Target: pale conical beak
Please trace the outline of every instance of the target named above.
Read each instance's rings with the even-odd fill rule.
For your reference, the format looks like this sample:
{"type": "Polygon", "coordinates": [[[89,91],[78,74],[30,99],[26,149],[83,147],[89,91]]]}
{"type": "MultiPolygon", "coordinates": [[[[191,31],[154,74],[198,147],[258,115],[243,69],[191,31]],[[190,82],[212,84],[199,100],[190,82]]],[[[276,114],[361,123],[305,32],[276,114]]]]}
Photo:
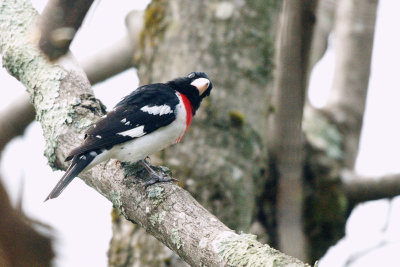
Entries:
{"type": "Polygon", "coordinates": [[[197,78],[190,84],[198,89],[199,93],[199,95],[202,95],[208,88],[210,84],[210,81],[208,79],[204,78],[197,78]]]}

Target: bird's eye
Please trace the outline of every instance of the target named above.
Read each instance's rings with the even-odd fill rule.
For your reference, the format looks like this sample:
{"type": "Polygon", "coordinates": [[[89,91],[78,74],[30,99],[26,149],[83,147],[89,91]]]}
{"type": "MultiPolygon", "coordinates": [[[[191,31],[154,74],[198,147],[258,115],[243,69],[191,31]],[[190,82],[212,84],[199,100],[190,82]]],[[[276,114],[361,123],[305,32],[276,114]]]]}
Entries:
{"type": "Polygon", "coordinates": [[[190,73],[187,77],[189,78],[193,78],[195,75],[195,73],[194,72],[190,73]]]}

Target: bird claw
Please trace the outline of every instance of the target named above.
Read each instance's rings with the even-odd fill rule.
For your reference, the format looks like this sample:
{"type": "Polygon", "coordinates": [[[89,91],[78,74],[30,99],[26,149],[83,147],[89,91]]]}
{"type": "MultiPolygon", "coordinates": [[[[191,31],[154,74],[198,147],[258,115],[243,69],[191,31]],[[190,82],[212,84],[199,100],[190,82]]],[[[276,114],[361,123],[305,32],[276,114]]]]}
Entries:
{"type": "Polygon", "coordinates": [[[157,183],[164,182],[168,182],[172,181],[174,182],[178,182],[180,181],[176,179],[168,176],[166,175],[161,177],[161,176],[154,174],[153,176],[152,174],[152,179],[146,182],[144,186],[146,189],[150,186],[157,183]]]}

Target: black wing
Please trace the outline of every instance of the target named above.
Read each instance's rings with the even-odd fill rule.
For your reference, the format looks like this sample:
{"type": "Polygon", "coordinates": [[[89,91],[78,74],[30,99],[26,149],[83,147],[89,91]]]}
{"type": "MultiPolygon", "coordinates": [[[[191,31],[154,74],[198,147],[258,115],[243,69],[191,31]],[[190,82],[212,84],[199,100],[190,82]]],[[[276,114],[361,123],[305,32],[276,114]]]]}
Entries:
{"type": "Polygon", "coordinates": [[[65,161],[71,160],[74,156],[94,150],[109,149],[115,145],[131,140],[150,133],[161,127],[166,126],[176,119],[175,110],[179,100],[174,90],[164,84],[153,84],[140,87],[133,92],[118,103],[112,111],[92,125],[86,132],[84,141],[82,145],[72,150],[65,161]],[[153,113],[151,107],[163,107],[163,112],[159,113],[153,113]]]}

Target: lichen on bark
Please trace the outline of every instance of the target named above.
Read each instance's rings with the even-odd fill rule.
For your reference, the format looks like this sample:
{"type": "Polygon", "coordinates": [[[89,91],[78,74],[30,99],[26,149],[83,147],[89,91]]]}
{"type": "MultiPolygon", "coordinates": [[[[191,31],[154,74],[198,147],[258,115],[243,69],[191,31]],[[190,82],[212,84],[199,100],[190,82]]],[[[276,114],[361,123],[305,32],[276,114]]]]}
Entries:
{"type": "Polygon", "coordinates": [[[151,3],[145,13],[145,21],[136,57],[140,59],[138,74],[142,84],[166,81],[193,71],[206,71],[215,86],[210,97],[203,102],[185,136],[178,145],[172,146],[160,155],[163,164],[171,168],[173,174],[181,180],[180,184],[190,191],[206,208],[210,210],[231,227],[238,230],[248,231],[253,223],[257,213],[256,196],[263,193],[266,172],[264,142],[261,137],[266,129],[266,117],[268,112],[269,95],[265,87],[272,68],[273,34],[273,22],[278,13],[279,1],[222,1],[210,0],[201,2],[182,0],[165,1],[158,0],[151,3]]]}
{"type": "Polygon", "coordinates": [[[267,245],[263,245],[256,240],[256,236],[249,234],[242,234],[238,235],[231,232],[224,232],[213,243],[213,245],[218,254],[230,264],[230,266],[250,266],[254,267],[271,266],[277,267],[290,266],[293,264],[293,266],[310,266],[302,263],[298,260],[288,256],[284,259],[281,258],[278,251],[271,248],[267,245]]]}
{"type": "Polygon", "coordinates": [[[315,110],[306,110],[305,116],[304,131],[307,137],[306,154],[304,169],[305,185],[304,218],[304,228],[306,233],[308,233],[307,238],[310,244],[308,253],[309,259],[314,261],[322,257],[329,247],[343,236],[348,210],[348,204],[347,199],[340,187],[341,183],[340,177],[342,168],[343,154],[343,136],[338,130],[336,126],[320,113],[315,110]]]}

